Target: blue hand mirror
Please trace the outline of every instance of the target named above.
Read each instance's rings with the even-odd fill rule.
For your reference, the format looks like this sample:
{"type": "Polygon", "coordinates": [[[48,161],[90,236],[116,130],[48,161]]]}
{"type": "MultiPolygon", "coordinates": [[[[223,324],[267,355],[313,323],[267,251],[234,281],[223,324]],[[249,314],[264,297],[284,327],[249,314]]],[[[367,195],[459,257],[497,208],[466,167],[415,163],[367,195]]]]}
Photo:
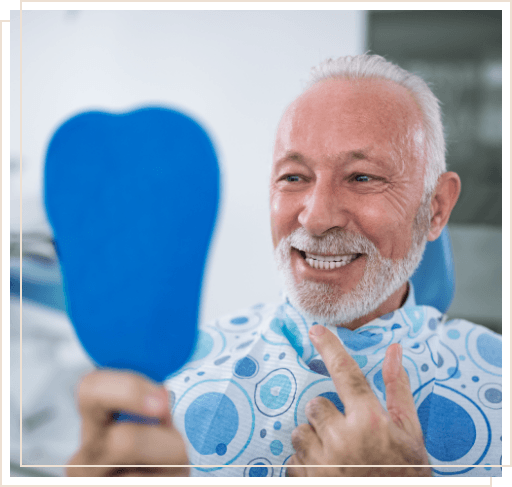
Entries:
{"type": "Polygon", "coordinates": [[[219,197],[219,171],[217,157],[208,135],[195,121],[177,111],[161,108],[144,108],[126,113],[87,112],[77,115],[60,126],[50,141],[46,157],[44,189],[46,209],[53,230],[63,278],[67,313],[84,348],[98,366],[136,371],[160,383],[186,363],[195,345],[203,272],[217,213],[219,197]]]}

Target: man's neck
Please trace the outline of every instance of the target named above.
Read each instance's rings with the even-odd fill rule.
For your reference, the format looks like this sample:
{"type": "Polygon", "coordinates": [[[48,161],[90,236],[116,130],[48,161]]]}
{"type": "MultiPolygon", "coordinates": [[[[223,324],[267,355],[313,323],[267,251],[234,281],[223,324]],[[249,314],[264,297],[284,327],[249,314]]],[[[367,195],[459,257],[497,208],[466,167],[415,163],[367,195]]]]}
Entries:
{"type": "Polygon", "coordinates": [[[403,306],[407,299],[409,291],[409,284],[407,282],[402,286],[374,311],[365,316],[348,323],[341,324],[336,326],[354,330],[384,315],[396,310],[403,306]]]}

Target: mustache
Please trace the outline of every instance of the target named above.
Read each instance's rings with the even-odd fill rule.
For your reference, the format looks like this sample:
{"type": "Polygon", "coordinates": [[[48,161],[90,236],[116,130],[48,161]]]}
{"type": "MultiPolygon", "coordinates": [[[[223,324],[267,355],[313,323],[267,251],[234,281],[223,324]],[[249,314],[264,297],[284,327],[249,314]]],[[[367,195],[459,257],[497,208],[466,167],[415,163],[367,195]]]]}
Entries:
{"type": "Polygon", "coordinates": [[[367,238],[359,234],[337,228],[330,230],[322,236],[318,237],[310,235],[302,226],[294,231],[285,239],[287,247],[293,247],[305,252],[321,254],[332,254],[334,255],[358,253],[371,255],[378,252],[376,246],[367,238]]]}

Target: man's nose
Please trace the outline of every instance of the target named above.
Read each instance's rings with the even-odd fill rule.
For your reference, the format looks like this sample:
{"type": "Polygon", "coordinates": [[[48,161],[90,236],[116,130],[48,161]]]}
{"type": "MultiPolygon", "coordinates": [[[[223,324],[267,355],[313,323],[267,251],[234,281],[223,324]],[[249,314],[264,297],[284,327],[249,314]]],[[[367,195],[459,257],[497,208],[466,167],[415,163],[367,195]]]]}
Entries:
{"type": "Polygon", "coordinates": [[[303,208],[299,215],[298,220],[301,225],[307,230],[310,235],[320,236],[331,229],[336,228],[344,228],[348,221],[348,217],[344,207],[344,196],[341,189],[331,182],[327,182],[324,184],[317,184],[305,198],[303,208]]]}

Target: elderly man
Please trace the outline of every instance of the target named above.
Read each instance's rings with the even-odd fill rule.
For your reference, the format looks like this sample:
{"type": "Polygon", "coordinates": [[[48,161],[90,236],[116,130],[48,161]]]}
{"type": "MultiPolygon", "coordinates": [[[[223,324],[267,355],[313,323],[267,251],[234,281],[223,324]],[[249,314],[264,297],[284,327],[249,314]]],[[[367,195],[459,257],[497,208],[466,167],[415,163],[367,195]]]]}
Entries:
{"type": "Polygon", "coordinates": [[[285,278],[286,292],[280,305],[258,305],[203,327],[194,356],[186,367],[169,380],[172,420],[165,390],[137,375],[111,371],[96,372],[84,378],[79,389],[79,403],[83,421],[82,445],[69,464],[68,475],[128,475],[365,476],[500,475],[501,445],[501,343],[498,336],[480,326],[459,320],[448,321],[436,308],[416,305],[410,278],[419,263],[427,241],[437,239],[446,224],[460,192],[460,179],[454,172],[446,172],[441,117],[437,99],[422,80],[377,56],[364,55],[327,61],[315,70],[311,86],[287,108],[277,132],[270,186],[271,226],[277,264],[285,278]],[[120,410],[160,418],[160,425],[112,422],[112,412],[120,410]]]}

